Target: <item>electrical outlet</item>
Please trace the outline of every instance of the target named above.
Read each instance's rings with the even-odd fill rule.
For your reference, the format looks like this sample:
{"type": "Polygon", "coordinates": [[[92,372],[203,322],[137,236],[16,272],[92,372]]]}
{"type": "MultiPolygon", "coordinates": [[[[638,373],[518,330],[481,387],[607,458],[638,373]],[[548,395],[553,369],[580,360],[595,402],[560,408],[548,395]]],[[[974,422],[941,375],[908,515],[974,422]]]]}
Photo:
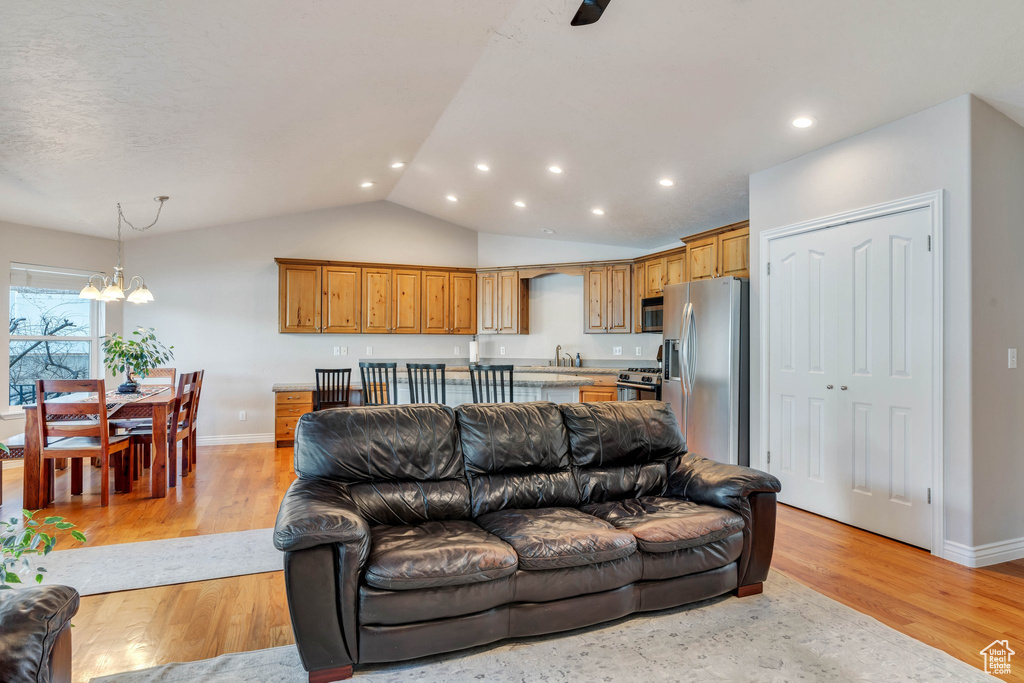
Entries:
{"type": "Polygon", "coordinates": [[[504,346],[500,346],[499,349],[499,354],[503,356],[506,352],[506,347],[504,346]]]}
{"type": "Polygon", "coordinates": [[[334,346],[333,352],[334,356],[339,356],[341,355],[339,346],[334,346]]]}
{"type": "Polygon", "coordinates": [[[1008,368],[1013,369],[1017,368],[1017,348],[1009,348],[1008,351],[1008,368]]]}
{"type": "Polygon", "coordinates": [[[454,349],[454,354],[455,356],[459,356],[461,353],[461,349],[459,346],[455,346],[454,349]]]}
{"type": "Polygon", "coordinates": [[[371,346],[367,346],[366,349],[366,355],[368,356],[372,356],[373,350],[371,346]]]}
{"type": "Polygon", "coordinates": [[[340,355],[343,356],[347,356],[348,354],[348,347],[343,346],[341,347],[340,348],[340,355]]]}
{"type": "Polygon", "coordinates": [[[246,421],[246,410],[245,412],[244,410],[239,412],[239,421],[246,421]]]}
{"type": "Polygon", "coordinates": [[[621,356],[623,352],[623,347],[619,346],[615,346],[617,347],[613,347],[613,355],[617,356],[621,356]]]}
{"type": "Polygon", "coordinates": [[[635,347],[635,355],[638,356],[642,356],[643,350],[644,349],[640,346],[636,346],[638,347],[635,347]]]}

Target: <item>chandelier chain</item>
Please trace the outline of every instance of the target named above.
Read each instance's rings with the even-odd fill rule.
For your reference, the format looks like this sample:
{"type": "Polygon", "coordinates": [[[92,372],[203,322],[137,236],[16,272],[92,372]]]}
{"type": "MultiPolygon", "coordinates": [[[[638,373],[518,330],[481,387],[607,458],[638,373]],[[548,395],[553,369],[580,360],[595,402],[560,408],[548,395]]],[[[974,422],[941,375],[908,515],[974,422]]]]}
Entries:
{"type": "Polygon", "coordinates": [[[122,257],[122,241],[121,237],[122,223],[126,224],[135,231],[144,232],[155,225],[158,222],[164,203],[169,197],[163,196],[153,198],[160,203],[154,219],[150,224],[142,227],[138,227],[133,224],[124,216],[121,204],[117,202],[118,216],[118,267],[121,267],[122,257]]]}

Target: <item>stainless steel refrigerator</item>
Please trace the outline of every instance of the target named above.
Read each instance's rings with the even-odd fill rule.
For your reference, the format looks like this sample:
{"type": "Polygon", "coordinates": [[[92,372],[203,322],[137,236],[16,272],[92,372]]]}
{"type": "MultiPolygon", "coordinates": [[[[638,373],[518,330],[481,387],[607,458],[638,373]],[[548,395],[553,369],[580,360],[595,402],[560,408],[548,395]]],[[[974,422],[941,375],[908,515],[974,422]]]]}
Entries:
{"type": "Polygon", "coordinates": [[[671,404],[686,438],[688,451],[725,463],[749,466],[749,280],[736,278],[716,278],[664,286],[663,360],[662,399],[671,404]]]}

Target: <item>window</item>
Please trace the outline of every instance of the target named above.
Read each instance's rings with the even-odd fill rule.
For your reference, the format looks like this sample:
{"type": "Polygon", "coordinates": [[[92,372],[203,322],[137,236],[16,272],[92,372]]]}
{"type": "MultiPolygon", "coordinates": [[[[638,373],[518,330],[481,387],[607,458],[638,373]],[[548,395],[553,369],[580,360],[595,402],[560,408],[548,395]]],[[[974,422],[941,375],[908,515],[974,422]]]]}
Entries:
{"type": "Polygon", "coordinates": [[[98,376],[98,338],[102,324],[100,303],[94,300],[79,299],[79,292],[87,283],[88,273],[12,263],[10,277],[8,362],[9,366],[9,407],[35,402],[35,380],[40,379],[81,379],[98,376]]]}

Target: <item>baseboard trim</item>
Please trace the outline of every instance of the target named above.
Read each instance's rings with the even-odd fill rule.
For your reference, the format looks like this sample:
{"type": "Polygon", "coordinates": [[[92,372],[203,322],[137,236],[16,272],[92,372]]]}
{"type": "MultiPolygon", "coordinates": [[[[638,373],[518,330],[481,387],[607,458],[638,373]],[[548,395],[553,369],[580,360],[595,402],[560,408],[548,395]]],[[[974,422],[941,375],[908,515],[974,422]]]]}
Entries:
{"type": "Polygon", "coordinates": [[[227,435],[199,436],[196,443],[200,446],[266,443],[271,443],[275,441],[273,433],[253,433],[251,434],[227,435]]]}
{"type": "Polygon", "coordinates": [[[973,568],[978,568],[1020,559],[1024,559],[1024,537],[976,546],[970,546],[946,540],[944,544],[943,558],[973,568]]]}

